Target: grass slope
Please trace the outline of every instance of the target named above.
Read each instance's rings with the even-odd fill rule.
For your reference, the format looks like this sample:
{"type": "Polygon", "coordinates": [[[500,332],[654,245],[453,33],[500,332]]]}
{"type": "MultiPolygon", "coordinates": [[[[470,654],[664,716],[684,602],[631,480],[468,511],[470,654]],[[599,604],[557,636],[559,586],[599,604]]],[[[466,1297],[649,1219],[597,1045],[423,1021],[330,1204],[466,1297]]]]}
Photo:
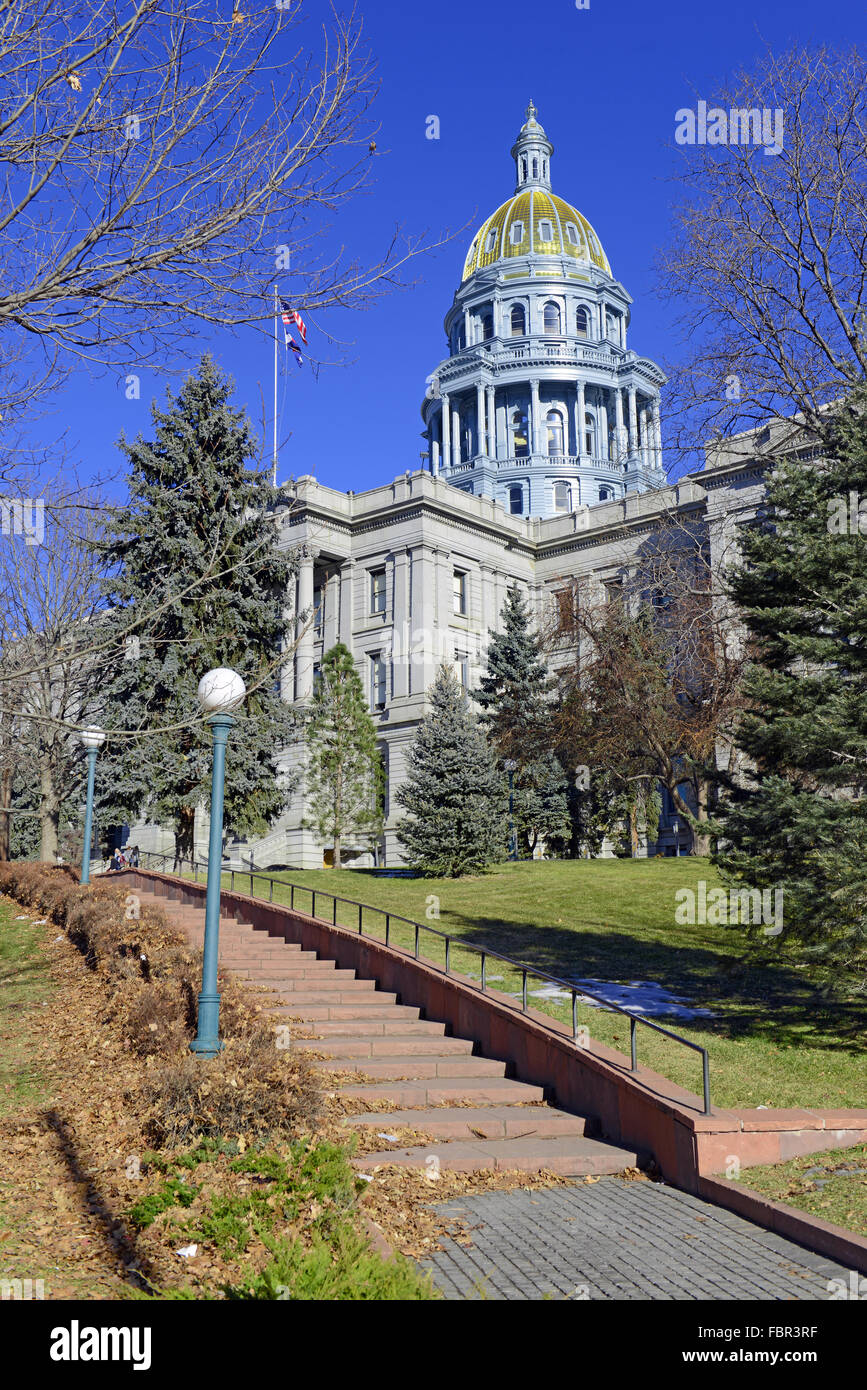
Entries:
{"type": "MultiPolygon", "coordinates": [[[[334,893],[382,908],[539,967],[554,975],[620,981],[655,980],[695,1005],[714,1010],[715,1018],[662,1024],[710,1049],[712,1100],[721,1107],[864,1106],[867,1102],[864,1001],[830,1002],[821,995],[818,976],[785,937],[752,939],[740,928],[676,923],[676,891],[705,880],[709,889],[720,882],[708,860],[690,859],[555,861],[500,865],[482,876],[457,880],[379,877],[362,871],[323,871],[283,873],[284,884],[275,888],[275,901],[290,902],[289,881],[307,890],[295,893],[295,907],[310,912],[312,889],[317,891],[316,915],[331,918],[331,900],[318,894],[334,893]]],[[[700,1060],[697,1055],[645,1029],[639,1029],[639,1060],[694,1091],[700,1089],[700,1060]]],[[[622,1016],[579,1005],[579,1020],[595,1037],[620,1049],[628,1049],[628,1023],[622,1016]]],[[[487,977],[504,976],[494,987],[511,992],[520,990],[520,976],[489,960],[487,977]]],[[[479,975],[478,955],[453,948],[450,963],[457,972],[479,975]]],[[[442,942],[423,932],[421,954],[443,964],[442,942]]],[[[531,1005],[568,1022],[571,1007],[530,998],[531,1005]]],[[[392,922],[390,941],[413,949],[413,929],[392,922]]],[[[374,911],[363,915],[364,932],[383,937],[384,919],[374,911]]],[[[337,923],[358,928],[358,908],[339,903],[337,923]]],[[[249,876],[235,874],[236,889],[249,892],[249,876]]],[[[268,882],[255,878],[255,895],[268,896],[268,882]]]]}

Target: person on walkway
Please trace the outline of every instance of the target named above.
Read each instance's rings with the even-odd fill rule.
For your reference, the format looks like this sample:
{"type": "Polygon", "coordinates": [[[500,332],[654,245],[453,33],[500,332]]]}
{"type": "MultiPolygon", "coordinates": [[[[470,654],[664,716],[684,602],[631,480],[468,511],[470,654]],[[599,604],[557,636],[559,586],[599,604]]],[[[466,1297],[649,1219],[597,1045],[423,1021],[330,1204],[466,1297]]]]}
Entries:
{"type": "Polygon", "coordinates": [[[139,867],[139,850],[137,845],[135,845],[130,848],[128,859],[128,863],[129,867],[136,869],[139,867]]]}

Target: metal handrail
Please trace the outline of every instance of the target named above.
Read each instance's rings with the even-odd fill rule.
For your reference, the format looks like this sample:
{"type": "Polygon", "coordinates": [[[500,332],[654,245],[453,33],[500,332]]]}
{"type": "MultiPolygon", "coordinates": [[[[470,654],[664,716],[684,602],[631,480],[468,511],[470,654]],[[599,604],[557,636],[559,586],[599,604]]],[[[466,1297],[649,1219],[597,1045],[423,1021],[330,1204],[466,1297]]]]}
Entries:
{"type": "MultiPolygon", "coordinates": [[[[414,958],[419,959],[420,932],[425,931],[442,939],[445,944],[445,975],[450,974],[450,955],[452,941],[464,949],[476,952],[481,958],[481,992],[487,993],[486,969],[489,957],[498,960],[521,972],[522,979],[521,998],[522,1012],[527,1012],[527,978],[531,976],[557,985],[571,993],[573,1042],[578,1040],[577,1003],[579,996],[592,999],[612,1011],[619,1013],[630,1020],[630,1053],[631,1071],[637,1071],[637,1023],[642,1025],[675,1041],[701,1055],[704,1114],[711,1114],[709,1055],[706,1048],[585,988],[578,988],[572,983],[538,968],[530,966],[492,948],[480,946],[387,910],[330,893],[325,890],[292,883],[261,871],[226,869],[219,872],[230,874],[230,891],[234,891],[236,874],[250,880],[250,896],[254,898],[254,878],[265,879],[269,884],[268,901],[273,903],[274,882],[290,890],[289,910],[294,910],[296,890],[311,895],[311,916],[316,917],[316,896],[332,900],[332,925],[337,925],[337,904],[341,903],[358,908],[358,934],[363,935],[363,912],[368,911],[385,917],[385,944],[389,945],[391,922],[402,922],[414,929],[414,958]]],[[[155,859],[181,866],[189,864],[197,882],[199,868],[207,869],[207,862],[141,850],[140,858],[155,859]]]]}

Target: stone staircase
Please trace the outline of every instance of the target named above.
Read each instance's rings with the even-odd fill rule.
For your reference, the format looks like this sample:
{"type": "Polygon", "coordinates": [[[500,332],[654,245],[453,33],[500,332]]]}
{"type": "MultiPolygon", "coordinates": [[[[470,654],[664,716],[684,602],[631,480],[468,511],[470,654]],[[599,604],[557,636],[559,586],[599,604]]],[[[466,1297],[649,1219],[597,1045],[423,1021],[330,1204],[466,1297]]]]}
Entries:
{"type": "MultiPolygon", "coordinates": [[[[420,1009],[400,1004],[395,994],[377,989],[375,980],[358,978],[354,971],[337,968],[335,962],[225,916],[220,919],[220,968],[272,992],[275,1027],[283,1020],[293,1028],[292,1050],[313,1052],[313,1066],[342,1074],[339,1095],[376,1104],[374,1109],[346,1116],[348,1126],[373,1127],[377,1133],[405,1127],[429,1137],[430,1142],[406,1148],[386,1144],[382,1150],[356,1158],[356,1166],[365,1171],[385,1162],[424,1168],[434,1156],[442,1167],[468,1172],[493,1169],[550,1170],[569,1176],[611,1174],[638,1164],[636,1153],[591,1137],[592,1121],[545,1104],[544,1088],[509,1078],[505,1062],[476,1055],[472,1040],[447,1035],[444,1023],[420,1017],[420,1009]],[[345,1082],[346,1073],[358,1073],[358,1083],[345,1082]]],[[[194,946],[202,947],[204,930],[204,910],[137,889],[141,901],[160,906],[194,946]]]]}

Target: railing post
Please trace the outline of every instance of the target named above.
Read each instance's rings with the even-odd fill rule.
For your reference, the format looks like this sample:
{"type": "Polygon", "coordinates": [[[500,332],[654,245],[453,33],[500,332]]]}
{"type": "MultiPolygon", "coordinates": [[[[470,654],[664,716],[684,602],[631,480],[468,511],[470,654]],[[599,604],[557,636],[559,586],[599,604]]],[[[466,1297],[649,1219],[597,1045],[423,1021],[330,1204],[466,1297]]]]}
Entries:
{"type": "Polygon", "coordinates": [[[311,916],[315,918],[316,914],[315,912],[315,908],[316,890],[311,890],[312,895],[311,916]]]}
{"type": "Polygon", "coordinates": [[[448,975],[450,968],[450,937],[446,935],[445,942],[445,974],[448,975]]]}
{"type": "Polygon", "coordinates": [[[363,935],[363,904],[358,903],[358,934],[363,935]]]}
{"type": "Polygon", "coordinates": [[[273,894],[274,882],[273,878],[269,878],[269,903],[273,903],[273,894]]]}
{"type": "Polygon", "coordinates": [[[572,992],[572,1020],[573,1042],[577,1037],[577,995],[575,989],[572,992]]]}
{"type": "Polygon", "coordinates": [[[484,994],[486,988],[486,954],[483,950],[481,953],[481,989],[484,994]]]}
{"type": "Polygon", "coordinates": [[[235,872],[233,868],[230,872],[231,876],[230,884],[232,892],[234,891],[235,883],[235,872]]]}
{"type": "Polygon", "coordinates": [[[385,928],[385,943],[388,947],[390,939],[390,914],[386,913],[385,928]]]}
{"type": "Polygon", "coordinates": [[[294,899],[295,885],[291,883],[290,888],[290,909],[294,909],[294,899]]]}
{"type": "Polygon", "coordinates": [[[707,1115],[711,1114],[710,1085],[709,1070],[709,1060],[707,1050],[703,1050],[702,1055],[703,1082],[704,1100],[704,1113],[707,1115]]]}
{"type": "Polygon", "coordinates": [[[522,972],[522,1009],[525,1013],[527,1009],[527,972],[525,968],[522,972]]]}
{"type": "Polygon", "coordinates": [[[631,1059],[631,1071],[637,1071],[637,1022],[634,1016],[630,1016],[630,1037],[631,1059]]]}
{"type": "Polygon", "coordinates": [[[336,926],[337,924],[337,903],[338,901],[336,897],[334,897],[333,902],[333,925],[336,926]]]}
{"type": "Polygon", "coordinates": [[[250,877],[250,896],[253,897],[253,880],[254,876],[251,870],[250,877]]]}
{"type": "Polygon", "coordinates": [[[413,925],[415,929],[414,936],[414,953],[416,959],[419,955],[419,944],[420,928],[418,922],[413,925]]]}

